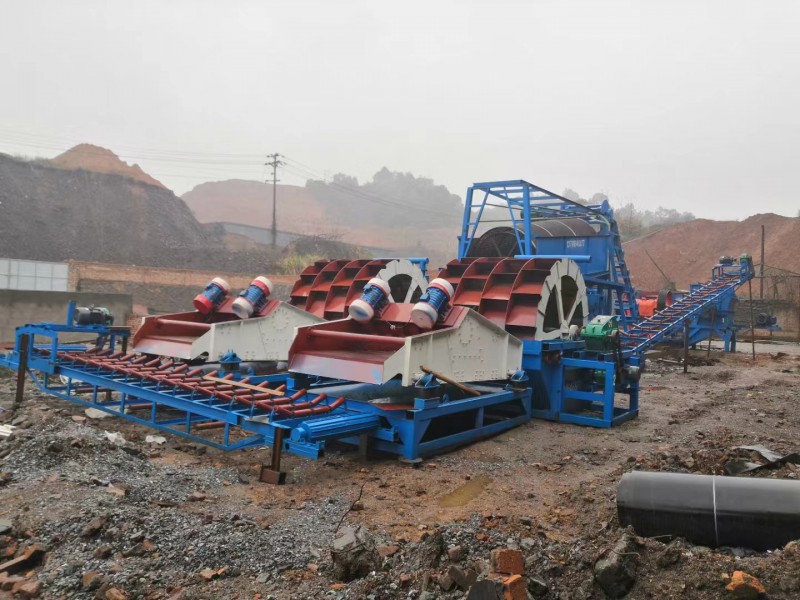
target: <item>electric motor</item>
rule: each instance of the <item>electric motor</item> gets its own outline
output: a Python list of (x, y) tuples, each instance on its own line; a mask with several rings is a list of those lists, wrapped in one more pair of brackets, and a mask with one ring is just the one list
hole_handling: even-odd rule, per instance
[(114, 317), (112, 313), (106, 307), (75, 307), (74, 320), (76, 325), (86, 326), (95, 325), (101, 325), (108, 326), (113, 325)]
[(224, 279), (217, 277), (209, 282), (202, 292), (194, 298), (193, 303), (196, 309), (203, 314), (206, 315), (216, 310), (222, 305), (230, 291), (230, 286)]
[(253, 280), (248, 288), (240, 292), (239, 296), (232, 304), (231, 309), (240, 319), (244, 319), (248, 318), (262, 310), (266, 304), (267, 300), (273, 289), (273, 284), (266, 276), (258, 276)]

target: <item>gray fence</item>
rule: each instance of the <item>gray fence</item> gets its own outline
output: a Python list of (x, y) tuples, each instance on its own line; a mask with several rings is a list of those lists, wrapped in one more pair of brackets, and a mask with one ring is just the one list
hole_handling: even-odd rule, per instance
[(59, 291), (67, 291), (68, 277), (68, 265), (64, 263), (59, 263), (13, 259), (0, 259), (0, 290)]

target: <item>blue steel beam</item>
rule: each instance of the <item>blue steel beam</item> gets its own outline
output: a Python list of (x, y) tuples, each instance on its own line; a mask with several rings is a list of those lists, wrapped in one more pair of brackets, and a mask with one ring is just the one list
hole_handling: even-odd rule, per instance
[[(444, 398), (413, 401), (415, 407), (402, 411), (387, 411), (371, 403), (358, 400), (347, 400), (344, 406), (327, 415), (299, 418), (284, 415), (278, 421), (270, 411), (259, 411), (212, 396), (197, 395), (170, 384), (156, 382), (96, 366), (39, 356), (52, 370), (40, 377), (36, 371), (31, 373), (37, 386), (46, 393), (84, 406), (96, 408), (125, 419), (167, 433), (171, 433), (224, 450), (229, 450), (272, 445), (277, 427), (286, 430), (288, 435), (284, 436), (283, 449), (298, 455), (314, 458), (322, 455), (327, 440), (354, 441), (360, 433), (371, 433), (377, 447), (394, 452), (410, 459), (469, 442), (515, 426), (531, 418), (531, 390), (482, 387), (484, 393), (479, 397), (448, 401)], [(463, 431), (454, 431), (446, 426), (430, 438), (431, 424), (445, 422), (459, 414), (474, 414), (474, 425)], [(224, 441), (199, 435), (196, 425), (218, 421), (224, 429)], [(229, 435), (234, 427), (248, 436), (231, 443)], [(66, 378), (66, 385), (51, 385), (48, 378), (58, 374)], [(490, 409), (500, 420), (486, 420)], [(139, 405), (139, 410), (131, 412), (125, 410), (132, 405)], [(110, 401), (104, 390), (116, 392)], [(178, 412), (174, 417), (162, 412), (166, 410)]]
[[(201, 437), (151, 419), (144, 419), (124, 411), (125, 403), (119, 403), (119, 410), (114, 410), (111, 406), (93, 401), (86, 400), (74, 394), (65, 393), (62, 389), (51, 387), (45, 384), (34, 372), (30, 373), (32, 379), (39, 389), (46, 393), (69, 401), (84, 406), (98, 409), (118, 417), (168, 433), (175, 434), (193, 441), (206, 444), (221, 450), (233, 450), (270, 445), (273, 437), (266, 435), (262, 432), (239, 441), (233, 444), (223, 444), (207, 438)], [(205, 417), (202, 421), (216, 420)], [(138, 400), (144, 400), (137, 395)]]
[[(722, 279), (712, 280), (707, 286), (720, 285), (716, 289), (704, 286), (698, 290), (699, 294), (687, 296), (684, 300), (686, 306), (678, 306), (674, 304), (668, 308), (676, 307), (672, 313), (666, 313), (667, 309), (656, 314), (652, 317), (638, 323), (623, 335), (623, 343), (628, 344), (628, 351), (638, 354), (671, 336), (679, 327), (683, 327), (683, 323), (709, 310), (725, 296), (734, 292), (744, 282), (739, 277), (726, 282)], [(705, 296), (701, 294), (708, 290), (714, 290)], [(651, 332), (647, 328), (651, 324), (655, 330)], [(663, 315), (665, 320), (659, 320)], [(666, 314), (672, 315), (667, 318)]]
[[(607, 205), (599, 205), (585, 206), (523, 180), (502, 181), (475, 183), (467, 190), (464, 214), (459, 242), (458, 258), (466, 257), (482, 218), (485, 206), (507, 207), (514, 227), (518, 245), (524, 254), (530, 254), (532, 249), (532, 238), (528, 224), (535, 218), (569, 218), (580, 217), (592, 223), (600, 223), (604, 230), (608, 229), (610, 209)], [(476, 201), (474, 191), (484, 191), (483, 201)], [(488, 203), (490, 197), (498, 199), (502, 205)], [(515, 216), (513, 211), (522, 209), (521, 219)], [(519, 232), (518, 224), (524, 227), (524, 234)], [(473, 211), (477, 211), (477, 215), (473, 215)]]

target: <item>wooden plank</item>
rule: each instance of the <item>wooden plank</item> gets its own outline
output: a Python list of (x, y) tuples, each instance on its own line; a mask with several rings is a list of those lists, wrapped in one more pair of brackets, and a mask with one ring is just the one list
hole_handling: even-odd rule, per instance
[(423, 365), (420, 365), (420, 369), (424, 372), (432, 375), (438, 379), (452, 385), (465, 392), (474, 396), (480, 396), (481, 392), (475, 389), (460, 383), (440, 373), (429, 369)]
[(239, 382), (232, 380), (228, 380), (207, 375), (203, 377), (203, 379), (227, 385), (269, 394), (278, 397), (285, 397), (285, 393), (271, 389), (254, 385)]

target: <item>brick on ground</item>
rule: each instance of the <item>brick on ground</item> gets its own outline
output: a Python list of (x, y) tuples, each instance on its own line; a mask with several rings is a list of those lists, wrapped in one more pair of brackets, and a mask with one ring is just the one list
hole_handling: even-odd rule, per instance
[(509, 575), (523, 575), (525, 567), (524, 564), (524, 558), (521, 551), (507, 548), (494, 549), (491, 553), (491, 566), (493, 572)]

